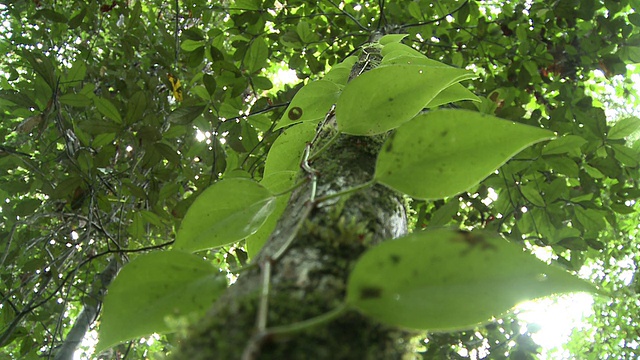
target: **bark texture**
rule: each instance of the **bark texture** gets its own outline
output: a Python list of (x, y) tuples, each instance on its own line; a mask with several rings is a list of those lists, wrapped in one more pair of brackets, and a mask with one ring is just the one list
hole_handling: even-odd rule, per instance
[[(318, 203), (310, 203), (312, 188), (308, 182), (292, 194), (287, 207), (274, 232), (261, 252), (253, 262), (271, 266), (266, 327), (289, 325), (327, 313), (342, 304), (345, 298), (346, 282), (354, 263), (365, 250), (378, 243), (405, 234), (407, 227), (406, 215), (402, 197), (389, 189), (378, 185)], [(410, 352), (409, 340), (412, 334), (376, 322), (354, 311), (348, 312), (328, 323), (288, 335), (260, 336), (256, 332), (256, 323), (265, 268), (261, 266), (242, 273), (239, 279), (216, 303), (205, 318), (192, 329), (175, 358), (191, 360), (214, 359), (401, 359)], [(364, 183), (372, 179), (377, 155), (385, 136), (365, 137), (340, 135), (309, 164), (317, 173), (317, 197), (334, 194)], [(319, 129), (318, 140), (312, 148), (317, 150), (336, 133), (335, 119), (331, 118)], [(277, 255), (292, 238), (281, 257)], [(309, 175), (303, 171), (301, 177)]]

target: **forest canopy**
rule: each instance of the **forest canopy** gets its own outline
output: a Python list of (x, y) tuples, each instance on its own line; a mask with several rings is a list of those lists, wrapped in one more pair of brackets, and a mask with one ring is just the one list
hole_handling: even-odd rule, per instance
[[(176, 315), (150, 311), (149, 322), (140, 321), (140, 332), (153, 328), (143, 339), (127, 339), (105, 351), (100, 358), (139, 359), (176, 355), (179, 344), (224, 289), (252, 266), (283, 210), (294, 183), (288, 184), (300, 171), (303, 149), (337, 106), (338, 131), (355, 136), (409, 136), (422, 130), (422, 125), (400, 132), (399, 123), (372, 129), (366, 117), (390, 109), (348, 100), (345, 85), (379, 65), (375, 86), (390, 92), (405, 74), (395, 58), (374, 59), (379, 35), (388, 34), (407, 56), (448, 65), (432, 75), (456, 77), (440, 87), (456, 90), (416, 100), (417, 112), (427, 122), (436, 109), (469, 118), (497, 118), (540, 131), (526, 141), (529, 132), (505, 133), (505, 143), (482, 142), (472, 122), (463, 141), (483, 149), (476, 153), (482, 163), (512, 137), (526, 140), (487, 174), (468, 171), (470, 181), (448, 191), (452, 181), (416, 191), (413, 183), (429, 175), (417, 168), (392, 178), (377, 168), (376, 184), (400, 191), (408, 208), (408, 232), (446, 228), (483, 231), (507, 237), (529, 253), (544, 254), (552, 265), (587, 280), (608, 296), (594, 295), (594, 314), (553, 357), (633, 359), (640, 345), (638, 261), (640, 135), (638, 84), (640, 80), (640, 0), (496, 1), (401, 1), (199, 0), (151, 1), (19, 0), (0, 5), (0, 47), (4, 55), (0, 71), (0, 359), (70, 358), (83, 338), (95, 340), (105, 319), (103, 300), (110, 284), (127, 263), (149, 261), (156, 269), (129, 304), (132, 315), (147, 307), (148, 299), (163, 293), (152, 286), (171, 277), (173, 265), (205, 259), (197, 271), (221, 273), (223, 278), (199, 283), (211, 293), (197, 294), (190, 312)], [(531, 339), (537, 328), (511, 315), (470, 328), (424, 333), (412, 340), (416, 358), (541, 359), (543, 349)], [(234, 232), (220, 225), (221, 242), (215, 247), (180, 229), (205, 224), (204, 217), (186, 216), (200, 206), (196, 199), (209, 191), (211, 202), (226, 205), (219, 219), (243, 219), (246, 232)], [(279, 147), (296, 139), (289, 128), (307, 136), (296, 148)], [(340, 123), (341, 113), (364, 118), (360, 124)], [(197, 253), (180, 258), (161, 258), (175, 249)], [(418, 80), (405, 99), (428, 92)], [(98, 357), (93, 348), (82, 345), (75, 356)], [(363, 240), (365, 229), (342, 223)], [(468, 244), (486, 244), (480, 239), (461, 235)], [(377, 160), (392, 169), (395, 163), (380, 156)], [(350, 86), (356, 94), (370, 86)], [(284, 202), (275, 200), (275, 194), (288, 194)], [(447, 153), (438, 158), (448, 167)], [(489, 132), (499, 133), (499, 122)]]

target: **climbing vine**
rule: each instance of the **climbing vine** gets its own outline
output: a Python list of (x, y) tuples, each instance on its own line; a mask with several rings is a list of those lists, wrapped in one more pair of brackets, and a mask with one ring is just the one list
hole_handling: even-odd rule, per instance
[[(247, 346), (246, 352), (254, 351), (260, 339), (271, 333), (299, 331), (336, 318), (346, 310), (354, 309), (383, 322), (401, 327), (425, 330), (453, 330), (475, 325), (507, 311), (521, 301), (560, 292), (596, 291), (591, 285), (555, 267), (549, 266), (498, 236), (476, 231), (469, 233), (446, 228), (421, 231), (375, 246), (358, 260), (349, 277), (346, 297), (340, 306), (326, 314), (294, 324), (270, 329), (267, 319), (271, 267), (287, 250), (296, 233), (314, 207), (332, 199), (346, 197), (361, 189), (381, 184), (417, 199), (442, 199), (469, 190), (526, 147), (555, 137), (553, 132), (469, 110), (437, 108), (444, 104), (466, 100), (480, 101), (460, 83), (474, 77), (474, 73), (432, 60), (401, 43), (403, 35), (386, 35), (370, 46), (377, 47), (382, 59), (375, 68), (361, 73), (348, 82), (351, 71), (342, 71), (357, 63), (353, 57), (336, 66), (324, 79), (309, 83), (298, 92), (276, 127), (286, 129), (267, 155), (263, 182), (259, 183), (249, 179), (232, 178), (219, 181), (200, 194), (188, 211), (178, 230), (174, 250), (141, 256), (126, 266), (110, 288), (105, 304), (99, 348), (103, 349), (124, 340), (163, 330), (158, 324), (165, 316), (197, 310), (203, 305), (202, 296), (184, 296), (196, 287), (211, 300), (224, 286), (216, 269), (205, 266), (197, 256), (185, 253), (224, 246), (246, 238), (250, 254), (255, 256), (268, 237), (269, 230), (258, 233), (261, 228), (273, 229), (292, 190), (304, 183), (312, 188), (295, 228), (277, 251), (252, 266), (260, 266), (262, 288), (257, 311), (256, 333)], [(335, 121), (337, 133), (371, 136), (389, 133), (376, 160), (375, 175), (371, 180), (330, 196), (316, 197), (317, 170), (308, 163), (313, 150), (322, 151), (320, 132)], [(153, 284), (163, 289), (163, 294), (140, 290), (136, 274), (157, 271), (158, 262), (171, 263), (173, 277)], [(133, 296), (153, 308), (156, 321), (147, 321), (134, 328), (128, 326), (133, 309), (128, 302)], [(464, 306), (470, 297), (475, 300), (472, 308)], [(365, 51), (363, 57), (367, 62), (370, 54)], [(167, 260), (174, 255), (182, 261)]]

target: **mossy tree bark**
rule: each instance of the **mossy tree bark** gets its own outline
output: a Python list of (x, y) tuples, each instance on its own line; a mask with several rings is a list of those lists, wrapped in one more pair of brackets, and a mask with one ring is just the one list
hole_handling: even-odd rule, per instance
[[(293, 192), (286, 209), (265, 247), (253, 261), (262, 265), (243, 273), (198, 325), (194, 327), (177, 355), (180, 359), (400, 359), (410, 351), (409, 340), (413, 334), (380, 324), (354, 311), (347, 312), (327, 323), (298, 332), (274, 335), (260, 331), (256, 325), (266, 271), (270, 272), (266, 328), (290, 325), (325, 314), (341, 306), (345, 298), (346, 282), (354, 263), (365, 250), (382, 241), (398, 237), (406, 233), (407, 225), (405, 208), (400, 195), (382, 186), (377, 185), (321, 202), (312, 202), (312, 185), (311, 181)], [(360, 137), (341, 134), (309, 163), (315, 172), (317, 183), (316, 199), (347, 190), (372, 179), (377, 155), (385, 136)], [(337, 133), (334, 115), (330, 115), (319, 129), (312, 151), (319, 149)], [(370, 52), (366, 59), (356, 64), (353, 75), (366, 71), (373, 56)], [(306, 170), (300, 176), (311, 176)]]

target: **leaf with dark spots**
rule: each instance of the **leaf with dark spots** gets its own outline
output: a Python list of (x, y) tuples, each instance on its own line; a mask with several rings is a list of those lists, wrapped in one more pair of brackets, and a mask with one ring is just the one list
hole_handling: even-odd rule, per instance
[(293, 107), (288, 111), (287, 116), (288, 116), (290, 120), (297, 120), (301, 118), (303, 113), (302, 109), (299, 107)]
[(373, 287), (364, 287), (360, 289), (360, 298), (364, 300), (368, 299), (372, 299), (381, 297), (382, 293), (382, 289), (381, 288)]

